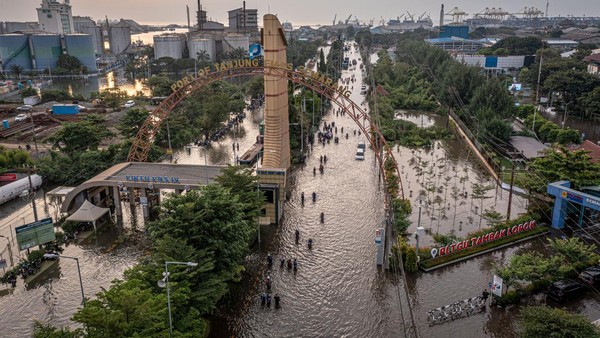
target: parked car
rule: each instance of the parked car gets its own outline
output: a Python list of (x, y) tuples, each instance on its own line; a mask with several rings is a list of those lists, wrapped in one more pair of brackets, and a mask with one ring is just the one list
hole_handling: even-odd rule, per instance
[(568, 299), (576, 297), (582, 294), (586, 291), (584, 285), (574, 280), (568, 279), (564, 280), (558, 281), (549, 286), (547, 293), (547, 296), (556, 301), (562, 302)]
[(589, 267), (584, 270), (579, 274), (579, 278), (585, 283), (589, 285), (593, 285), (600, 281), (600, 266), (596, 266), (592, 267)]
[(134, 106), (135, 104), (136, 103), (132, 100), (130, 100), (126, 102), (124, 106), (126, 107), (124, 108), (130, 108)]
[(15, 122), (18, 122), (27, 120), (27, 115), (25, 114), (18, 114), (15, 118)]
[(19, 107), (18, 106), (17, 111), (25, 111), (27, 112), (33, 110), (33, 106), (29, 105), (24, 105)]

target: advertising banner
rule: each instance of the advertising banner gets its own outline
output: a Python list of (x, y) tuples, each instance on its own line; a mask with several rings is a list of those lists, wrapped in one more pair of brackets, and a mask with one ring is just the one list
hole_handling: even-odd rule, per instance
[(501, 277), (494, 275), (493, 280), (492, 289), (492, 293), (497, 296), (500, 297), (502, 296), (503, 283), (503, 279)]

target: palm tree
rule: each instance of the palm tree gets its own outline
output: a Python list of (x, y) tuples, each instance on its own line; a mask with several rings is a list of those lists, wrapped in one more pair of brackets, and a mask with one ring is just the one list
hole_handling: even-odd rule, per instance
[(237, 59), (242, 59), (246, 57), (247, 56), (247, 52), (244, 48), (240, 47), (237, 47), (229, 52), (229, 58), (234, 60)]
[(18, 76), (19, 80), (21, 79), (21, 74), (22, 74), (24, 69), (23, 68), (22, 66), (16, 64), (12, 64), (10, 68), (11, 72), (15, 75)]

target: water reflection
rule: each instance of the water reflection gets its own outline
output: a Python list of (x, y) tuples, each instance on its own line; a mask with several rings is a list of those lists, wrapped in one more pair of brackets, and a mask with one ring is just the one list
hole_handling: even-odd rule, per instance
[(151, 95), (151, 91), (144, 85), (144, 81), (140, 79), (135, 79), (133, 80), (126, 78), (123, 69), (120, 69), (109, 72), (104, 76), (99, 77), (95, 76), (90, 76), (84, 79), (80, 78), (70, 79), (54, 79), (52, 84), (43, 87), (47, 90), (62, 90), (66, 91), (71, 95), (80, 95), (86, 98), (90, 98), (92, 93), (96, 93), (103, 90), (111, 88), (117, 88), (126, 91), (128, 96), (136, 96), (140, 92), (144, 95), (148, 96)]

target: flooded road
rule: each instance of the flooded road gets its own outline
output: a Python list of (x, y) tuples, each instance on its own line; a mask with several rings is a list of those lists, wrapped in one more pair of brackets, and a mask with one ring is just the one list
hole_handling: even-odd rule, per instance
[[(305, 165), (293, 168), (290, 175), (291, 198), (286, 204), (282, 225), (263, 227), (261, 234), (262, 242), (247, 260), (247, 272), (242, 282), (234, 286), (219, 308), (212, 323), (211, 337), (405, 337), (405, 324), (401, 318), (409, 318), (400, 278), (379, 270), (375, 264), (374, 230), (383, 225), (383, 193), (378, 181), (378, 172), (372, 151), (367, 149), (365, 161), (353, 160), (358, 142), (366, 140), (352, 132), (358, 129), (348, 117), (336, 116), (330, 112), (324, 119), (330, 123), (349, 132), (349, 139), (340, 138), (340, 144), (315, 145)], [(405, 193), (408, 199), (411, 189), (413, 209), (411, 232), (416, 227), (418, 212), (417, 196), (431, 181), (437, 185), (423, 200), (422, 224), (433, 232), (448, 233), (453, 230), (460, 237), (487, 224), (475, 207), (494, 208), (505, 215), (508, 194), (494, 187), (485, 194), (486, 198), (471, 200), (473, 183), (491, 184), (491, 179), (459, 140), (438, 141), (430, 151), (397, 147), (397, 160), (402, 168)], [(516, 308), (494, 309), (434, 327), (427, 325), (426, 312), (431, 309), (479, 295), (492, 279), (495, 266), (502, 263), (515, 251), (543, 249), (545, 239), (541, 238), (428, 273), (418, 273), (407, 277), (411, 303), (421, 337), (445, 337), (449, 334), (477, 337), (516, 337)], [(428, 113), (399, 111), (398, 117), (429, 125), (445, 126), (447, 118)], [(267, 275), (272, 278), (273, 292), (281, 296), (282, 309), (260, 307), (259, 294), (264, 291)], [(600, 316), (598, 301), (592, 296), (572, 305), (591, 318)], [(298, 259), (299, 267), (297, 273), (278, 266), (279, 257)], [(318, 167), (320, 155), (326, 155), (328, 160), (323, 175), (313, 175), (312, 167)], [(526, 200), (514, 198), (512, 218), (526, 208)], [(351, 99), (360, 103), (363, 99), (359, 94), (360, 83), (355, 83)], [(467, 190), (467, 197), (451, 197), (452, 186), (462, 193)], [(276, 263), (269, 269), (266, 263), (267, 254), (273, 255)], [(294, 244), (294, 232), (297, 228), (301, 234), (300, 244)], [(314, 239), (314, 247), (310, 251), (305, 243), (308, 238)], [(309, 199), (313, 190), (318, 194), (316, 204)], [(319, 218), (321, 212), (325, 213), (325, 222), (321, 225)], [(303, 191), (306, 197), (304, 207), (299, 198)], [(428, 245), (433, 241), (428, 234), (425, 241)], [(347, 77), (352, 73), (345, 71), (342, 77)], [(358, 58), (356, 51), (349, 58)]]
[[(48, 321), (54, 325), (74, 327), (74, 323), (69, 320), (81, 304), (81, 293), (76, 261), (64, 258), (60, 262), (45, 272), (38, 282), (25, 285), (22, 278), (19, 278), (17, 287), (13, 289), (8, 285), (0, 284), (0, 330), (2, 337), (28, 337), (32, 333), (33, 320)], [(122, 277), (123, 271), (134, 265), (140, 256), (141, 249), (136, 243), (136, 233), (143, 230), (141, 220), (135, 216), (142, 215), (139, 211), (124, 217), (123, 222), (124, 226), (119, 226), (105, 232), (99, 236), (98, 240), (86, 245), (68, 245), (62, 255), (79, 258), (83, 285), (86, 297), (93, 297), (104, 288), (108, 288), (113, 279)], [(15, 263), (19, 262), (19, 257), (26, 258), (26, 251), (18, 252), (16, 240), (14, 240), (14, 228), (34, 221), (31, 204), (18, 198), (0, 206), (0, 214), (2, 221), (0, 228), (0, 235), (10, 238)], [(55, 208), (43, 194), (43, 190), (37, 192), (36, 201), (39, 219), (50, 217), (55, 218)], [(124, 234), (131, 240), (113, 251), (107, 251), (115, 239)], [(0, 237), (0, 246), (4, 258), (8, 259), (8, 251), (5, 240)], [(124, 210), (129, 210), (129, 205), (123, 204)]]

